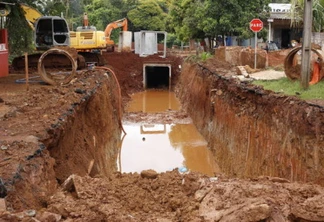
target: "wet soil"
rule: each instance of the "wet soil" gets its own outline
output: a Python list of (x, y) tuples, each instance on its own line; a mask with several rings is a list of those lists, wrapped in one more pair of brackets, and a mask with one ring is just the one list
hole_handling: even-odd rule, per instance
[[(183, 221), (324, 221), (324, 188), (319, 185), (302, 182), (291, 182), (284, 178), (265, 176), (242, 179), (219, 174), (210, 177), (197, 173), (181, 174), (176, 170), (159, 174), (153, 171), (145, 171), (140, 174), (120, 173), (114, 172), (114, 166), (111, 162), (116, 158), (118, 150), (118, 139), (120, 135), (118, 102), (120, 99), (117, 85), (111, 77), (97, 71), (83, 71), (73, 83), (65, 86), (51, 86), (38, 83), (30, 83), (28, 92), (25, 85), (15, 83), (16, 79), (24, 78), (22, 74), (11, 74), (5, 78), (0, 78), (0, 176), (0, 221)], [(144, 60), (155, 62), (164, 60), (156, 56), (141, 58), (131, 53), (107, 53), (105, 57), (117, 76), (121, 88), (123, 105), (127, 102), (131, 93), (142, 90), (142, 68)], [(229, 64), (213, 61), (199, 67), (203, 71), (205, 66), (226, 77), (236, 70)], [(169, 56), (167, 60), (172, 63), (173, 83), (176, 83), (180, 75), (179, 64), (183, 63), (181, 58)], [(103, 140), (110, 140), (113, 145), (109, 147), (104, 146), (98, 148), (96, 144), (102, 144), (98, 131), (108, 135)], [(182, 110), (172, 116), (176, 119), (187, 118), (188, 114)], [(322, 120), (320, 112), (311, 118)], [(215, 91), (216, 95), (221, 95), (224, 91)], [(275, 105), (276, 111), (280, 113), (280, 107)], [(276, 104), (277, 100), (269, 100), (272, 104)], [(296, 111), (298, 105), (290, 107)], [(109, 156), (102, 156), (106, 152), (110, 152)], [(319, 142), (323, 133), (319, 133)], [(97, 150), (101, 156), (96, 156)]]

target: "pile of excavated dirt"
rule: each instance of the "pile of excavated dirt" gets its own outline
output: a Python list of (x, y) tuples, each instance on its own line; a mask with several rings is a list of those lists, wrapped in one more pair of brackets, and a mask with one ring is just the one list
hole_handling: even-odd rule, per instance
[(283, 71), (284, 66), (284, 62), (286, 57), (291, 50), (292, 49), (284, 49), (286, 50), (270, 51), (268, 53), (268, 66), (279, 69), (282, 69)]
[[(122, 174), (114, 171), (113, 163), (105, 173), (100, 173), (100, 158), (106, 160), (104, 155), (96, 157), (97, 145), (100, 141), (100, 136), (94, 131), (103, 131), (111, 141), (117, 142), (119, 112), (115, 81), (101, 72), (91, 70), (81, 72), (71, 84), (64, 86), (50, 86), (38, 82), (30, 83), (28, 92), (25, 85), (15, 81), (25, 77), (21, 74), (11, 74), (0, 81), (0, 221), (169, 221), (324, 221), (324, 188), (318, 185), (290, 182), (285, 179), (273, 177), (262, 177), (247, 179), (228, 178), (223, 174), (210, 178), (195, 172), (181, 174), (176, 170), (159, 174), (149, 170), (138, 174)], [(182, 62), (181, 58), (169, 56), (165, 59), (155, 56), (141, 58), (132, 53), (105, 53), (108, 65), (112, 67), (119, 81), (124, 102), (130, 93), (142, 90), (143, 80), (142, 71), (144, 62), (168, 62), (172, 64), (173, 84), (179, 79), (180, 71), (179, 66)], [(217, 68), (220, 74), (227, 76), (236, 71), (230, 64), (214, 61), (205, 65), (210, 68)], [(112, 152), (110, 162), (117, 156), (113, 146), (108, 152)], [(179, 118), (187, 118), (186, 114), (177, 116)]]

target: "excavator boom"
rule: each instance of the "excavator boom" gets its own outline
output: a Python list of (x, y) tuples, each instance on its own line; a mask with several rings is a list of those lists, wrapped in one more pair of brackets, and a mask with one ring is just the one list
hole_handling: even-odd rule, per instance
[(110, 38), (111, 33), (113, 29), (120, 28), (124, 29), (123, 30), (123, 31), (127, 31), (128, 29), (128, 23), (126, 18), (125, 18), (109, 23), (106, 28), (104, 32), (105, 32), (106, 38)]
[(117, 20), (108, 24), (105, 29), (105, 32), (104, 30), (106, 40), (107, 50), (109, 50), (109, 48), (112, 48), (112, 52), (114, 48), (114, 41), (110, 39), (112, 30), (119, 28), (122, 28), (122, 31), (128, 31), (128, 23), (127, 18), (122, 18), (124, 19)]
[(34, 24), (38, 18), (42, 17), (44, 15), (38, 11), (38, 10), (27, 5), (22, 3), (20, 3), (20, 5), (25, 13), (25, 17), (31, 28), (34, 30)]

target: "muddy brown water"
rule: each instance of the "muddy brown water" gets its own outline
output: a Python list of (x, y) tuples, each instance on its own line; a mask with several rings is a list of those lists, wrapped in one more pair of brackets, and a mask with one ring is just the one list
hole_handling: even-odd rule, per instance
[[(175, 123), (163, 123), (128, 122), (124, 122), (123, 126), (127, 134), (122, 136), (121, 150), (117, 162), (119, 171), (127, 173), (135, 172), (139, 173), (144, 170), (152, 169), (159, 173), (164, 172), (178, 168), (179, 172), (186, 172), (191, 171), (200, 172), (209, 176), (213, 176), (220, 171), (218, 166), (214, 159), (206, 141), (191, 122), (187, 123), (180, 123), (182, 122), (174, 119)], [(132, 95), (132, 99), (127, 109), (127, 112), (134, 112), (140, 114), (147, 113), (156, 114), (167, 111), (180, 111), (181, 105), (173, 92), (166, 91), (148, 90)]]
[(127, 112), (139, 112), (154, 113), (163, 112), (167, 110), (176, 110), (176, 111), (180, 110), (181, 105), (179, 101), (176, 97), (174, 93), (172, 92), (160, 90), (147, 90), (142, 92), (136, 93), (132, 95), (131, 100), (127, 108)]

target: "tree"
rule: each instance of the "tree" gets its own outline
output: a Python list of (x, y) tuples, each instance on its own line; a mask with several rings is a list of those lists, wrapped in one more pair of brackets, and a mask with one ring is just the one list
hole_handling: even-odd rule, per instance
[[(249, 2), (242, 0), (238, 0), (239, 4), (241, 8), (238, 10), (238, 14), (236, 15), (240, 18), (237, 22), (237, 26), (235, 30), (238, 34), (241, 39), (244, 39), (249, 38), (253, 36), (253, 34), (249, 29), (249, 25), (250, 21), (254, 18), (258, 18), (264, 21), (270, 16), (270, 10), (269, 6), (270, 0), (251, 1)], [(258, 33), (258, 37), (261, 38), (262, 36), (264, 39), (267, 34), (266, 28), (262, 30), (262, 31)]]
[(205, 9), (203, 1), (197, 0), (173, 0), (170, 7), (169, 18), (170, 23), (167, 25), (169, 31), (174, 31), (176, 34), (178, 39), (185, 42), (190, 41), (188, 40), (192, 39), (204, 38), (204, 33), (199, 24), (202, 22), (202, 18), (206, 15), (204, 11)]
[(64, 17), (68, 17), (68, 11), (67, 11), (70, 7), (65, 5), (62, 1), (55, 0), (53, 1), (47, 1), (45, 5), (44, 4), (43, 13), (45, 15), (52, 15), (61, 16), (61, 13), (63, 13)]
[[(313, 0), (313, 10), (312, 8), (313, 14), (313, 31), (317, 32), (321, 32), (324, 28), (324, 0)], [(302, 24), (304, 13), (304, 0), (291, 0), (291, 9), (290, 16), (291, 18), (292, 26), (299, 26)]]
[(272, 3), (290, 3), (290, 0), (272, 0)]
[(167, 15), (160, 6), (155, 0), (149, 0), (143, 1), (143, 0), (139, 2), (139, 3), (135, 8), (130, 10), (127, 14), (127, 16), (131, 22), (134, 26), (135, 30), (143, 30), (164, 31), (165, 29), (165, 19)]
[(26, 21), (24, 14), (24, 12), (20, 6), (17, 1), (14, 1), (15, 5), (10, 6), (10, 12), (7, 18), (5, 26), (8, 30), (8, 35), (10, 36), (9, 41), (9, 49), (10, 55), (9, 60), (11, 61), (14, 57), (22, 55), (25, 51), (29, 53), (33, 51), (33, 44), (32, 33), (33, 31)]
[(248, 38), (254, 35), (249, 29), (249, 22), (254, 18), (259, 18), (264, 19), (268, 17), (268, 8), (267, 6), (270, 0), (247, 1), (243, 0), (173, 0), (170, 10), (171, 25), (168, 26), (176, 32), (179, 39), (184, 41), (193, 38), (215, 37), (219, 35), (229, 35), (234, 34), (239, 36), (242, 38)]

